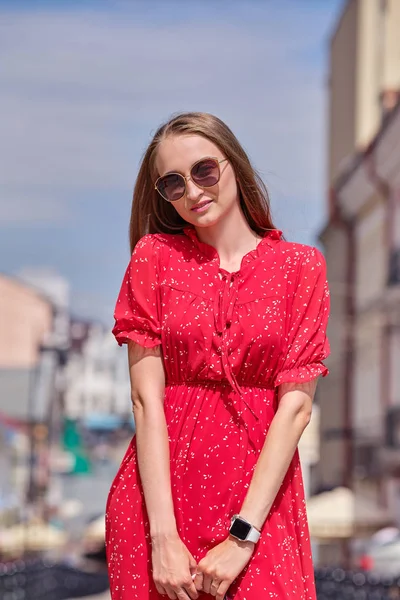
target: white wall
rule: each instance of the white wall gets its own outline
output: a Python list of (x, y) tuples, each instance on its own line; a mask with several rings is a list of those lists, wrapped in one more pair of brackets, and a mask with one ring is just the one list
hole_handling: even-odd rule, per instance
[(66, 415), (72, 418), (81, 418), (94, 413), (109, 413), (123, 415), (128, 415), (131, 411), (129, 377), (126, 348), (120, 348), (111, 333), (93, 325), (88, 339), (81, 354), (72, 355), (67, 366), (65, 404)]

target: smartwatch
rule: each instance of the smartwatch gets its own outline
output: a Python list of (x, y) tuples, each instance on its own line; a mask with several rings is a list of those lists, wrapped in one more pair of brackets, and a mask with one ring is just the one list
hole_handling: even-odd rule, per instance
[(231, 525), (229, 531), (230, 535), (241, 541), (249, 541), (257, 544), (261, 534), (259, 530), (250, 524), (249, 522), (239, 515), (234, 515), (231, 519)]

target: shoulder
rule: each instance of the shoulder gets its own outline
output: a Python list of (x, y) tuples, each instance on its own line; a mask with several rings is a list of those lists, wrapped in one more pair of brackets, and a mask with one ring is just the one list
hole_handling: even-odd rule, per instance
[(138, 256), (142, 257), (156, 253), (158, 254), (165, 247), (170, 245), (169, 238), (177, 237), (172, 235), (166, 234), (153, 233), (145, 235), (139, 239), (133, 251), (133, 256)]
[(149, 233), (140, 238), (135, 247), (134, 252), (139, 251), (152, 251), (157, 250), (161, 251), (175, 246), (180, 246), (186, 242), (187, 237), (181, 234), (153, 233)]
[(158, 264), (160, 255), (160, 243), (155, 234), (147, 234), (138, 240), (135, 246), (131, 255), (131, 265), (136, 265), (137, 267), (139, 263), (144, 263), (154, 265)]
[(284, 257), (284, 262), (287, 266), (291, 265), (297, 272), (305, 272), (314, 271), (317, 273), (326, 273), (326, 264), (325, 257), (319, 249), (313, 246), (293, 242), (281, 241), (281, 251)]
[(287, 258), (291, 258), (295, 260), (300, 264), (305, 264), (309, 263), (316, 264), (321, 263), (325, 264), (325, 260), (324, 256), (320, 250), (314, 246), (293, 242), (281, 241), (281, 251)]
[(153, 264), (158, 269), (163, 270), (170, 265), (170, 258), (177, 253), (181, 254), (187, 242), (187, 236), (178, 234), (154, 233), (143, 235), (137, 243), (133, 251), (131, 258), (131, 262), (145, 262)]

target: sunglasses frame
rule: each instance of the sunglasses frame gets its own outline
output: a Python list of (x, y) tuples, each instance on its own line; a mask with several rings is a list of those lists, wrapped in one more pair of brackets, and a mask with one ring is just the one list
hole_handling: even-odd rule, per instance
[[(214, 187), (212, 186), (202, 186), (193, 181), (191, 174), (187, 176), (185, 176), (178, 172), (170, 172), (165, 175), (158, 177), (154, 185), (156, 190), (163, 199), (168, 202), (175, 202), (181, 199), (186, 193), (187, 186), (187, 182), (190, 178), (197, 187), (203, 188)], [(181, 177), (184, 181), (185, 188), (183, 194), (178, 198), (174, 200), (171, 200), (165, 197), (160, 191), (157, 186), (158, 182), (165, 177), (170, 175), (177, 175)], [(212, 185), (216, 185), (220, 181), (221, 173), (220, 164), (229, 160), (227, 159), (229, 158), (219, 159), (216, 157), (210, 156), (206, 156), (196, 161), (190, 168), (190, 174), (194, 167), (200, 163), (204, 161), (211, 160), (215, 161), (218, 169), (219, 175), (217, 181)]]

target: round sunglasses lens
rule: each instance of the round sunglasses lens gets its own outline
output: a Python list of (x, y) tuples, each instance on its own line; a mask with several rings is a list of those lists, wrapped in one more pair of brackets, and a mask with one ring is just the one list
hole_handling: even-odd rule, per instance
[(159, 192), (163, 197), (169, 201), (175, 201), (179, 199), (184, 195), (185, 189), (185, 181), (183, 177), (178, 174), (172, 174), (164, 176), (160, 179), (157, 184), (157, 188)]
[(218, 162), (212, 159), (206, 159), (201, 161), (194, 165), (191, 171), (191, 177), (194, 182), (199, 185), (203, 187), (210, 187), (215, 185), (219, 182), (220, 175)]

